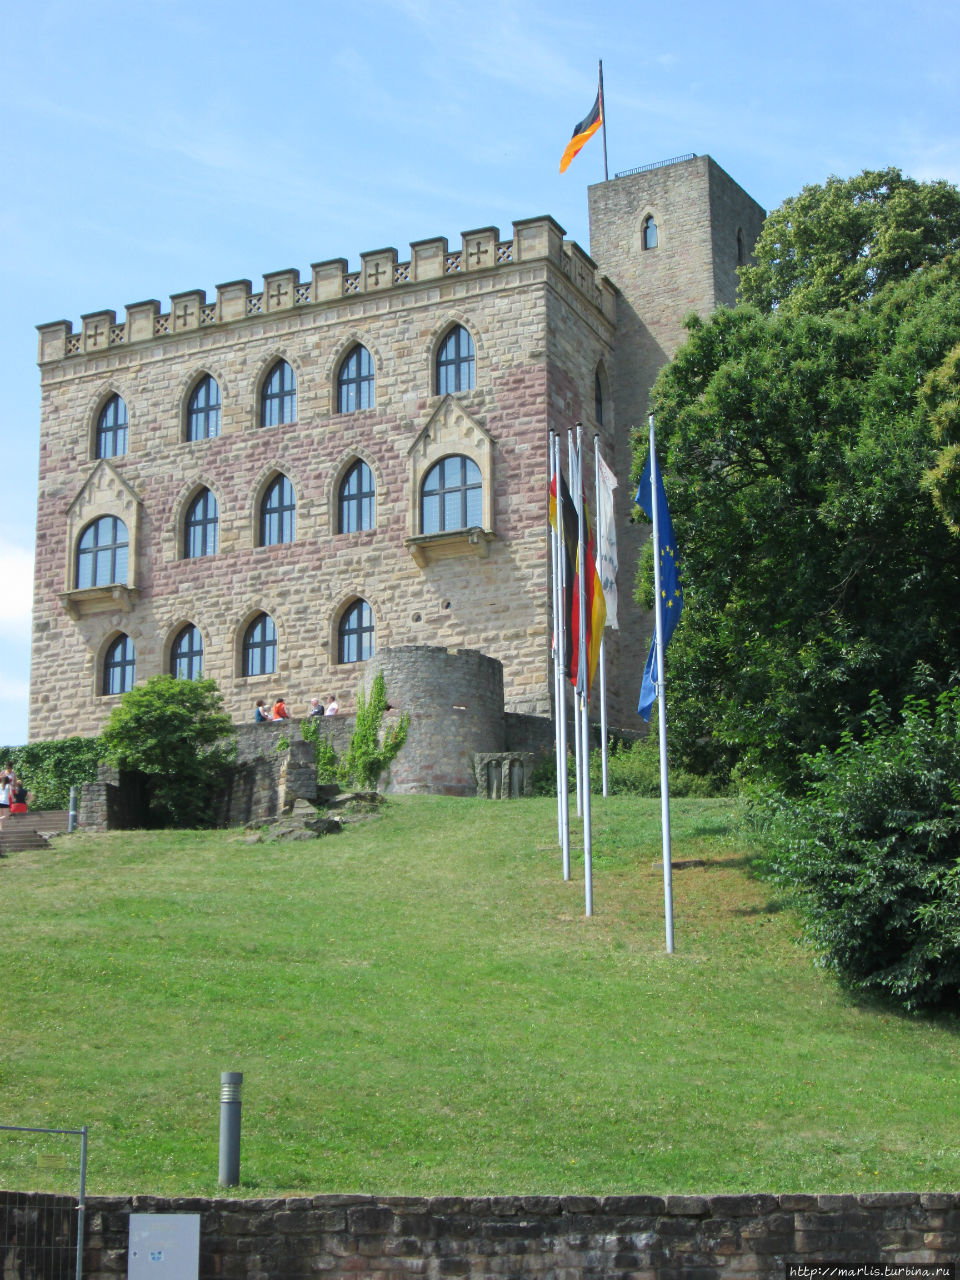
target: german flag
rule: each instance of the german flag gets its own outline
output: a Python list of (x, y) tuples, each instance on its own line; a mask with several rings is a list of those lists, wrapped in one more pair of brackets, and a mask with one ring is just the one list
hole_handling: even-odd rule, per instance
[(563, 154), (559, 169), (560, 173), (564, 173), (572, 160), (599, 129), (603, 122), (602, 98), (599, 88), (596, 99), (591, 110), (585, 118), (575, 126), (572, 137)]

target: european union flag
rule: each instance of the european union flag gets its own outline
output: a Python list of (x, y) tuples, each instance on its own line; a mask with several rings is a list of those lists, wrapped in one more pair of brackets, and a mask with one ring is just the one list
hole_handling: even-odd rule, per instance
[[(656, 461), (656, 454), (652, 452), (646, 463), (637, 492), (636, 501), (652, 522), (653, 516), (651, 485), (651, 460), (656, 468), (657, 519), (660, 545), (660, 577), (664, 651), (667, 646), (679, 621), (683, 605), (683, 593), (679, 578), (679, 565), (673, 528), (659, 466)], [(644, 671), (637, 714), (647, 721), (656, 698), (656, 677), (657, 673), (656, 640), (654, 636)]]

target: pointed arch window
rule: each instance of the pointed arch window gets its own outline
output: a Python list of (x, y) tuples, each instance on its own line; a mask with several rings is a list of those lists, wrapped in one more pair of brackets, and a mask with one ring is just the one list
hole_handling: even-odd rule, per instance
[(296, 379), (292, 368), (286, 360), (280, 359), (272, 367), (264, 383), (261, 398), (261, 426), (268, 427), (295, 422), (297, 418), (297, 398)]
[(738, 228), (737, 235), (737, 261), (738, 265), (742, 265), (746, 262), (745, 246), (742, 228)]
[(447, 335), (439, 349), (436, 362), (436, 376), (437, 394), (441, 395), (475, 389), (476, 360), (475, 347), (472, 337), (463, 326), (457, 325)]
[(357, 460), (349, 469), (340, 485), (339, 494), (339, 502), (338, 533), (349, 533), (373, 529), (375, 525), (375, 485), (373, 475), (369, 466), (361, 460)]
[(374, 654), (374, 624), (372, 611), (368, 603), (363, 599), (359, 599), (344, 612), (339, 625), (338, 642), (338, 662), (343, 663), (352, 663), (366, 660)]
[(186, 439), (189, 443), (219, 436), (220, 432), (221, 397), (218, 381), (210, 375), (205, 375), (194, 388), (188, 406)]
[(76, 590), (112, 585), (117, 583), (126, 584), (128, 572), (129, 539), (126, 526), (122, 520), (111, 516), (104, 516), (89, 524), (82, 533), (78, 544), (76, 564)]
[(642, 230), (642, 248), (645, 250), (656, 248), (658, 244), (658, 227), (652, 214), (648, 214), (643, 223)]
[(482, 478), (480, 469), (474, 461), (462, 455), (452, 455), (442, 459), (427, 472), (421, 491), (421, 534), (429, 534), (482, 526)]
[(599, 369), (595, 373), (594, 393), (595, 397), (595, 420), (598, 426), (603, 426), (603, 389)]
[(349, 353), (341, 365), (338, 377), (338, 412), (342, 414), (370, 408), (374, 406), (374, 371), (373, 362), (369, 352), (363, 345), (357, 344)]
[(295, 540), (296, 500), (292, 484), (286, 475), (279, 474), (264, 492), (260, 510), (260, 546), (267, 546), (291, 543)]
[(203, 488), (190, 505), (187, 511), (184, 524), (184, 558), (196, 558), (216, 554), (218, 547), (218, 505), (215, 497), (209, 489)]
[(203, 677), (203, 642), (201, 633), (195, 625), (189, 624), (180, 631), (175, 640), (171, 651), (170, 670), (173, 677), (190, 680), (196, 680)]
[(96, 442), (96, 459), (116, 457), (126, 455), (128, 444), (128, 421), (127, 408), (123, 399), (119, 395), (113, 394), (103, 407), (98, 418)]
[(261, 613), (254, 618), (246, 629), (243, 641), (242, 663), (243, 675), (247, 677), (275, 673), (277, 668), (277, 637), (274, 621), (267, 613)]
[(135, 680), (135, 647), (130, 637), (122, 633), (108, 648), (104, 659), (102, 691), (104, 695), (121, 694), (133, 688)]

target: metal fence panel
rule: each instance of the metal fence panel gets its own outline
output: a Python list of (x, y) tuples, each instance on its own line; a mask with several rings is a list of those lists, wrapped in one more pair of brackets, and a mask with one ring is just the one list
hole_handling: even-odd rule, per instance
[(0, 1279), (5, 1280), (82, 1280), (87, 1127), (78, 1130), (44, 1129), (0, 1125), (0, 1218)]

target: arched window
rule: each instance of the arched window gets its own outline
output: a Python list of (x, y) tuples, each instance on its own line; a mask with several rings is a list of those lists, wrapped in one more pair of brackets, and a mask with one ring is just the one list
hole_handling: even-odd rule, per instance
[(194, 388), (188, 407), (186, 440), (190, 442), (216, 437), (220, 434), (221, 395), (218, 382), (211, 375), (205, 375)]
[(292, 484), (285, 475), (279, 474), (267, 489), (261, 502), (260, 515), (260, 546), (267, 546), (293, 542), (295, 538), (295, 526), (296, 500)]
[(374, 625), (372, 611), (366, 601), (359, 599), (346, 610), (340, 621), (338, 641), (338, 660), (341, 664), (367, 660), (374, 653)]
[(244, 676), (253, 676), (276, 673), (277, 643), (275, 624), (269, 615), (262, 613), (254, 618), (247, 628), (243, 641), (242, 667)]
[(421, 491), (421, 533), (427, 534), (482, 526), (482, 479), (480, 470), (476, 463), (462, 455), (453, 455), (442, 459), (426, 474)]
[(261, 401), (261, 426), (268, 427), (295, 422), (297, 418), (297, 396), (295, 375), (290, 365), (285, 360), (281, 359), (274, 364), (263, 385)]
[(349, 353), (341, 365), (338, 377), (338, 413), (346, 413), (374, 407), (374, 373), (373, 362), (369, 352), (364, 346), (357, 344)]
[(122, 398), (114, 393), (101, 410), (98, 420), (96, 442), (96, 459), (122, 456), (127, 452), (128, 436), (128, 419), (126, 405)]
[(595, 373), (595, 383), (594, 387), (595, 399), (595, 420), (598, 426), (603, 426), (603, 395), (602, 384), (599, 369)]
[(85, 527), (78, 544), (76, 566), (76, 589), (107, 586), (118, 583), (125, 584), (127, 580), (129, 543), (127, 529), (123, 521), (113, 516), (103, 516)]
[(215, 554), (218, 549), (218, 505), (215, 497), (209, 489), (203, 488), (187, 509), (184, 526), (184, 558), (196, 558)]
[(339, 506), (338, 533), (348, 533), (373, 529), (375, 525), (375, 487), (372, 472), (365, 462), (358, 459), (345, 475), (339, 490)]
[(642, 246), (644, 250), (655, 248), (658, 244), (658, 232), (657, 225), (652, 214), (648, 214), (644, 221), (642, 229)]
[(129, 636), (122, 633), (109, 647), (104, 658), (102, 691), (104, 695), (124, 693), (133, 687), (135, 679), (135, 647)]
[(203, 672), (203, 640), (199, 630), (194, 624), (189, 624), (180, 631), (175, 640), (171, 651), (170, 670), (173, 677), (191, 680), (201, 679)]
[(469, 390), (475, 388), (475, 347), (472, 337), (464, 327), (458, 325), (451, 330), (444, 340), (437, 354), (436, 367), (437, 393), (441, 395)]

